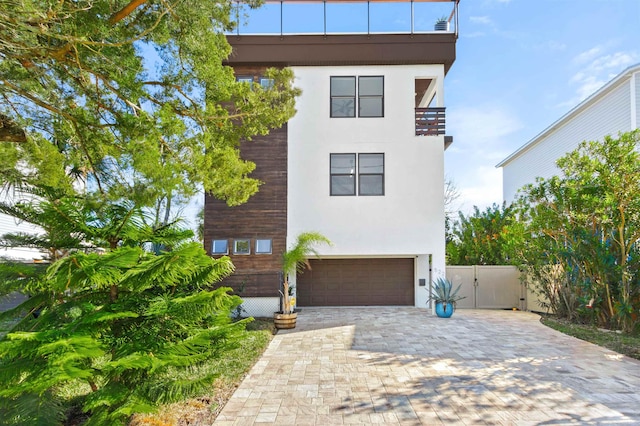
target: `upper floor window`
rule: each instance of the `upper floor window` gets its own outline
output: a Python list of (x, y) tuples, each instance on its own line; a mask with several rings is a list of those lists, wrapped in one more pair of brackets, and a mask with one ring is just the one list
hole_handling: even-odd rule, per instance
[(330, 154), (330, 195), (335, 196), (352, 196), (356, 195), (356, 181), (357, 179), (358, 195), (363, 196), (379, 196), (384, 195), (384, 153), (366, 153), (358, 154), (356, 164), (356, 154), (348, 153), (342, 153), (340, 154)]
[(331, 117), (355, 117), (356, 78), (352, 76), (348, 76), (344, 77), (331, 77), (330, 85), (331, 101)]
[(332, 76), (330, 79), (330, 96), (331, 100), (330, 109), (330, 117), (356, 117), (356, 98), (357, 100), (358, 117), (384, 117), (384, 76), (360, 76), (357, 80), (357, 91), (356, 88), (356, 76)]
[(359, 113), (359, 117), (384, 117), (384, 78), (381, 76), (360, 76), (358, 80), (358, 91)]
[(274, 85), (274, 79), (264, 77), (260, 77), (259, 82), (260, 80), (260, 85), (264, 90), (269, 89), (273, 87)]
[(251, 84), (249, 85), (253, 85), (253, 76), (237, 76), (236, 79), (236, 81), (241, 82), (245, 82)]
[(356, 154), (330, 154), (330, 195), (355, 195), (356, 193), (355, 181), (356, 165)]
[(358, 167), (359, 195), (363, 196), (370, 195), (384, 195), (384, 154), (380, 153), (371, 154), (369, 153), (359, 154), (358, 163)]

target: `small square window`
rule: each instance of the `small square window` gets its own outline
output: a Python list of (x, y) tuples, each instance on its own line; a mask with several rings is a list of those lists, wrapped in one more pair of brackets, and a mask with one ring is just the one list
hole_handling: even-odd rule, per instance
[(255, 252), (257, 254), (271, 254), (272, 252), (272, 240), (270, 239), (256, 239)]
[(212, 251), (211, 249), (212, 254), (224, 255), (228, 254), (228, 240), (219, 239), (217, 240), (213, 240), (212, 245)]
[(248, 239), (235, 239), (234, 241), (233, 254), (250, 254), (250, 240)]
[(274, 79), (262, 77), (260, 79), (260, 84), (263, 89), (269, 89), (273, 87), (274, 85)]
[(251, 84), (249, 85), (253, 85), (253, 76), (237, 76), (236, 79), (236, 81), (241, 82), (245, 82)]

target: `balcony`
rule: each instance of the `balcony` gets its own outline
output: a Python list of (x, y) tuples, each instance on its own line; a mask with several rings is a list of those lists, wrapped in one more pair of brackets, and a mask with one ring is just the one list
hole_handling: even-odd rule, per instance
[(301, 35), (320, 34), (324, 36), (330, 35), (359, 34), (400, 34), (451, 33), (458, 37), (458, 8), (459, 0), (265, 0), (263, 5), (256, 9), (237, 1), (231, 18), (235, 23), (234, 31), (229, 33), (237, 36), (246, 35)]
[(445, 135), (445, 107), (428, 107), (426, 108), (415, 108), (415, 136), (428, 136)]

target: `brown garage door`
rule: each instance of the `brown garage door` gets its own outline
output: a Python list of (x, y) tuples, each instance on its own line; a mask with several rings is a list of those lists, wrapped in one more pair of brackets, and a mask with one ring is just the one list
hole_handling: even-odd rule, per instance
[(297, 306), (342, 306), (391, 305), (414, 305), (414, 258), (407, 259), (333, 259), (311, 260), (311, 270), (307, 270), (297, 277)]

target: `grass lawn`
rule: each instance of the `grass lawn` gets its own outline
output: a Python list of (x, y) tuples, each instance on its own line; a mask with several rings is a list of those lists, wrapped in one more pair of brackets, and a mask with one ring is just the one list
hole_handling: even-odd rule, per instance
[(212, 384), (210, 392), (195, 398), (161, 407), (158, 413), (150, 415), (135, 415), (129, 426), (163, 426), (205, 424), (212, 424), (215, 419), (242, 380), (264, 351), (273, 337), (275, 330), (272, 318), (257, 318), (247, 326), (247, 335), (240, 346), (232, 350), (216, 362), (212, 363), (207, 366), (210, 372), (220, 374), (217, 380)]
[(594, 326), (571, 323), (565, 320), (559, 319), (552, 316), (541, 316), (541, 322), (545, 325), (561, 332), (598, 345), (628, 356), (640, 360), (640, 334), (629, 334), (619, 333), (615, 331), (601, 329)]

